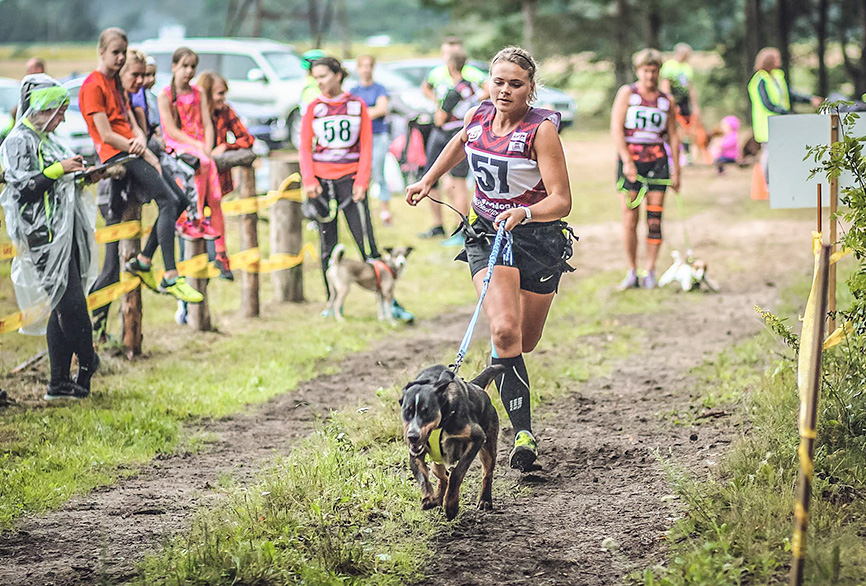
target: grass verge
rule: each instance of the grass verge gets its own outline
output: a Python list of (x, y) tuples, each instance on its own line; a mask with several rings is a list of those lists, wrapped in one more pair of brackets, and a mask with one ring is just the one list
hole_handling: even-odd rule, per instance
[[(720, 467), (705, 478), (696, 478), (669, 461), (666, 468), (687, 510), (668, 533), (671, 551), (667, 562), (631, 576), (632, 581), (649, 586), (772, 584), (786, 584), (792, 555), (793, 506), (799, 473), (797, 415), (799, 407), (794, 356), (789, 349), (779, 354), (779, 341), (767, 332), (723, 352), (717, 359), (700, 368), (701, 387), (707, 389), (700, 401), (737, 406), (737, 424), (747, 430), (735, 443)], [(805, 583), (812, 585), (862, 585), (866, 569), (866, 498), (866, 411), (862, 391), (862, 347), (842, 346), (824, 353), (824, 388), (821, 400), (808, 538)], [(859, 371), (861, 380), (851, 381), (852, 371)], [(803, 287), (797, 286), (798, 298), (804, 298)], [(844, 306), (846, 291), (841, 292), (840, 306)], [(776, 361), (767, 359), (774, 354), (781, 355)]]
[[(200, 512), (189, 531), (168, 542), (162, 552), (144, 561), (138, 583), (151, 585), (210, 584), (404, 584), (416, 578), (431, 553), (432, 536), (447, 533), (449, 525), (439, 511), (420, 511), (420, 493), (409, 472), (402, 440), (397, 403), (399, 385), (378, 392), (379, 399), (359, 410), (334, 413), (328, 423), (294, 449), (291, 455), (266, 469), (253, 486), (235, 488), (222, 506)], [(564, 289), (558, 298), (546, 327), (543, 353), (528, 355), (529, 369), (535, 375), (533, 404), (542, 404), (576, 388), (579, 382), (604, 373), (612, 359), (636, 350), (638, 330), (622, 326), (611, 316), (668, 309), (675, 299), (675, 293), (648, 296), (640, 290), (610, 297), (610, 284), (616, 277), (605, 273)], [(463, 370), (466, 375), (482, 370), (488, 344), (474, 344)], [(471, 472), (463, 491), (463, 512), (470, 508), (477, 492), (477, 474)], [(508, 490), (500, 484), (495, 485), (495, 492)]]

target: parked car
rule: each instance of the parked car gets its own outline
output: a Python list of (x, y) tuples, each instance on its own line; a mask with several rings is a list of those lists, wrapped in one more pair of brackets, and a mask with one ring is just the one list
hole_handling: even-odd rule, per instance
[(86, 123), (80, 111), (78, 96), (80, 88), (86, 78), (82, 76), (63, 82), (63, 86), (67, 89), (70, 95), (70, 103), (65, 116), (65, 121), (56, 128), (55, 134), (63, 144), (77, 154), (81, 155), (89, 162), (95, 162), (97, 157), (94, 143), (89, 135)]
[[(283, 121), (286, 129), (296, 125), (300, 117), (299, 104), (306, 73), (301, 64), (301, 60), (291, 46), (271, 40), (231, 38), (186, 38), (182, 39), (151, 39), (134, 46), (156, 59), (159, 84), (163, 88), (170, 76), (172, 55), (179, 46), (189, 47), (199, 55), (198, 72), (213, 69), (227, 79), (229, 87), (228, 99), (237, 110), (244, 108), (240, 104), (252, 104), (272, 112)], [(282, 133), (283, 123), (274, 127)], [(291, 133), (285, 137), (291, 141)]]
[[(577, 111), (576, 101), (566, 93), (543, 85), (538, 87), (538, 95), (534, 105), (538, 107), (559, 111), (562, 115), (561, 128), (566, 128), (574, 123)], [(408, 79), (415, 87), (420, 87), (432, 69), (443, 62), (439, 59), (427, 58), (425, 59), (414, 59), (382, 63), (382, 67), (402, 75)], [(471, 59), (468, 63), (487, 73), (489, 64), (485, 62)]]
[(0, 142), (2, 142), (2, 134), (10, 124), (11, 120), (11, 112), (15, 107), (19, 99), (19, 81), (11, 78), (0, 78)]

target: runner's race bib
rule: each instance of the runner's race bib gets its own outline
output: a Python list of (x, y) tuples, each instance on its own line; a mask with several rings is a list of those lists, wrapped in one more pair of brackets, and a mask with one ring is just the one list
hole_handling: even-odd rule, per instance
[(359, 116), (336, 115), (313, 119), (313, 129), (319, 146), (334, 149), (346, 149), (355, 145), (359, 138), (361, 121)]

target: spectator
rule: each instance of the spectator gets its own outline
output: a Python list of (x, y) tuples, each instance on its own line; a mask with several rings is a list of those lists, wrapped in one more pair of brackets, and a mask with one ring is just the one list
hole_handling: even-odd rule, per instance
[[(373, 141), (372, 166), (371, 170), (373, 186), (377, 187), (376, 195), (380, 202), (380, 217), (384, 226), (390, 226), (393, 221), (389, 207), (391, 193), (385, 178), (385, 160), (390, 144), (390, 137), (387, 118), (390, 110), (389, 95), (385, 87), (374, 81), (373, 74), (376, 59), (370, 55), (362, 55), (357, 58), (357, 73), (361, 83), (351, 89), (350, 93), (364, 100), (372, 123)], [(363, 205), (368, 206), (366, 197)]]
[[(19, 252), (13, 260), (12, 279), (20, 309), (39, 321), (22, 327), (20, 332), (35, 335), (46, 334), (51, 373), (45, 396), (46, 400), (83, 398), (89, 395), (91, 378), (100, 362), (94, 351), (84, 292), (96, 275), (98, 260), (94, 237), (95, 209), (89, 196), (85, 195), (73, 175), (86, 170), (82, 161), (51, 134), (63, 120), (70, 101), (68, 93), (57, 81), (44, 74), (32, 74), (22, 80), (18, 122), (0, 149), (0, 163), (5, 171), (6, 185), (0, 197), (8, 225), (7, 230)], [(79, 366), (75, 381), (70, 376), (72, 355), (77, 355)]]

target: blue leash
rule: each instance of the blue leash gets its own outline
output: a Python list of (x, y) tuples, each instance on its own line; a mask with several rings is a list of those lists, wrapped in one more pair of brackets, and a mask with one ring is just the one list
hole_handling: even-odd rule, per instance
[(487, 271), (483, 281), (482, 289), (474, 312), (461, 343), (454, 363), (451, 367), (455, 375), (462, 364), (468, 350), (475, 327), (481, 311), (483, 301), (487, 293), (497, 258), (505, 240), (503, 252), (503, 260), (508, 266), (513, 265), (512, 234), (505, 231), (505, 222), (502, 222), (496, 234), (488, 260)]

